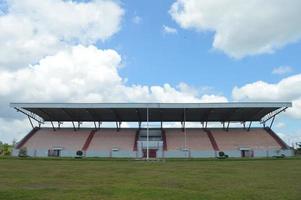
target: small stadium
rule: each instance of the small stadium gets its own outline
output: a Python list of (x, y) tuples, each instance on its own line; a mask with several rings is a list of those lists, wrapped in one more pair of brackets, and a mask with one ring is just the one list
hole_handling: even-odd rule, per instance
[(0, 200), (301, 200), (301, 46), (301, 0), (166, 0), (162, 1), (130, 0), (0, 0)]
[[(11, 103), (10, 106), (18, 112), (27, 116), (33, 128), (25, 137), (16, 144), (12, 152), (12, 156), (0, 159), (2, 176), (1, 181), (2, 186), (1, 194), (4, 199), (84, 199), (225, 199), (299, 199), (301, 185), (296, 178), (300, 177), (300, 167), (301, 159), (295, 156), (294, 150), (281, 139), (272, 129), (274, 118), (292, 105), (288, 102), (271, 103), (267, 102), (246, 102), (244, 103), (183, 103), (179, 104), (161, 103), (27, 103)], [(115, 127), (103, 127), (103, 122), (115, 123)], [(134, 123), (133, 127), (122, 127), (122, 122)], [(197, 123), (199, 127), (186, 127), (188, 123)], [(177, 128), (175, 122), (179, 122), (181, 127)], [(70, 127), (62, 126), (68, 122)], [(87, 122), (91, 127), (83, 126)], [(231, 124), (240, 124), (235, 126)]]

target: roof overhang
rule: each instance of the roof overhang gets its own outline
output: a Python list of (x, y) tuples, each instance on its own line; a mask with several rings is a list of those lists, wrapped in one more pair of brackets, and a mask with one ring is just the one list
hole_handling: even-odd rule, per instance
[(147, 109), (149, 114), (149, 121), (159, 121), (178, 122), (182, 121), (201, 122), (230, 122), (261, 121), (265, 118), (268, 118), (274, 114), (283, 111), (287, 108), (292, 106), (292, 103), (288, 102), (232, 102), (228, 103), (10, 103), (10, 106), (30, 117), (36, 117), (41, 118), (41, 121), (58, 121), (62, 122), (73, 121), (83, 122), (87, 121), (112, 122), (110, 121), (127, 122), (140, 122), (147, 121)]

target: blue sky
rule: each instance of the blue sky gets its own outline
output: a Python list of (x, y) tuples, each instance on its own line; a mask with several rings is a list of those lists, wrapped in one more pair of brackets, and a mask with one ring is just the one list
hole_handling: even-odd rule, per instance
[[(184, 30), (179, 27), (167, 12), (174, 1), (164, 1), (157, 5), (155, 10), (151, 9), (153, 2), (147, 1), (131, 1), (122, 3), (126, 11), (123, 21), (121, 31), (104, 43), (97, 44), (101, 48), (115, 48), (124, 58), (124, 68), (119, 71), (121, 75), (128, 78), (128, 84), (136, 84), (159, 85), (166, 83), (176, 85), (180, 82), (184, 82), (197, 87), (213, 87), (215, 91), (219, 92), (231, 99), (231, 93), (234, 86), (239, 86), (259, 80), (263, 80), (272, 83), (277, 82), (287, 75), (278, 75), (272, 74), (273, 68), (281, 66), (293, 66), (294, 69), (292, 73), (296, 74), (300, 72), (301, 58), (300, 60), (301, 42), (290, 44), (271, 54), (258, 55), (239, 59), (232, 58), (219, 51), (212, 48), (213, 32), (197, 32), (189, 30)], [(163, 32), (163, 24), (177, 29), (178, 34), (167, 34)], [(133, 23), (133, 18), (137, 16), (141, 18), (141, 22), (138, 24)]]
[[(280, 135), (289, 141), (301, 140), (301, 129), (299, 125), (301, 117), (301, 61), (300, 57), (301, 47), (301, 27), (299, 22), (301, 5), (300, 0), (292, 0), (284, 4), (281, 0), (252, 1), (206, 0), (168, 0), (157, 2), (142, 0), (123, 1), (97, 0), (92, 1), (36, 0), (0, 0), (0, 76), (0, 141), (10, 141), (14, 138), (20, 139), (30, 127), (24, 118), (7, 107), (8, 103), (14, 101), (38, 102), (138, 102), (142, 101), (159, 102), (275, 101), (292, 101), (294, 107), (277, 119), (274, 127)], [(54, 9), (58, 12), (47, 12)]]

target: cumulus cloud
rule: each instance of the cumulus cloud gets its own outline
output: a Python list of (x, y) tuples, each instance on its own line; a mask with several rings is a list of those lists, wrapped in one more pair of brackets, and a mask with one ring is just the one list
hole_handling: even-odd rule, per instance
[[(201, 95), (198, 90), (184, 83), (180, 83), (178, 86), (174, 87), (168, 84), (154, 86), (138, 85), (128, 85), (123, 77), (120, 76), (118, 71), (122, 63), (121, 57), (114, 49), (102, 50), (92, 46), (87, 47), (80, 45), (71, 48), (62, 50), (51, 56), (47, 56), (34, 65), (13, 71), (0, 69), (0, 109), (1, 113), (12, 113), (12, 110), (8, 110), (8, 102), (12, 101), (43, 102), (224, 102), (228, 100), (224, 97), (219, 95)], [(2, 123), (8, 122), (9, 115), (5, 119), (2, 114)], [(8, 132), (3, 129), (2, 132)], [(13, 127), (9, 130), (13, 131)]]
[(284, 1), (280, 0), (264, 0), (266, 1), (254, 0), (247, 1), (241, 0), (178, 0), (172, 4), (169, 12), (173, 19), (184, 29), (193, 29), (199, 31), (207, 31), (214, 32), (213, 48), (224, 52), (228, 55), (235, 58), (241, 58), (245, 56), (266, 53), (271, 53), (289, 43), (298, 41), (301, 37), (301, 25), (299, 22), (301, 15), (300, 11), (301, 5), (301, 1), (297, 0)]
[(7, 0), (5, 9), (0, 7), (3, 12), (0, 16), (0, 42), (1, 46), (0, 53), (0, 68), (8, 67), (13, 68), (25, 67), (29, 63), (36, 63), (45, 56), (53, 54), (59, 50), (75, 44), (91, 45), (100, 40), (102, 41), (107, 39), (117, 32), (120, 28), (120, 24), (121, 18), (124, 12), (120, 6), (113, 1), (98, 0), (87, 2), (81, 2), (58, 0)]
[(29, 132), (31, 128), (27, 119), (6, 119), (0, 118), (0, 141), (11, 144), (13, 140), (17, 140), (18, 141), (23, 138), (25, 134)]
[[(200, 102), (202, 99), (198, 97), (197, 91), (190, 87), (186, 83), (182, 83), (176, 88), (166, 84), (162, 86), (151, 86), (135, 85), (127, 86), (125, 80), (119, 75), (118, 70), (121, 65), (121, 56), (114, 50), (101, 50), (93, 46), (85, 47), (80, 45), (68, 50), (62, 50), (52, 56), (48, 56), (41, 60), (38, 64), (14, 71), (6, 71), (2, 70), (0, 74), (0, 96), (5, 97), (15, 97), (18, 93), (18, 100), (25, 101), (31, 100), (40, 101), (98, 101), (102, 102), (107, 101), (123, 102), (136, 101), (173, 102)], [(216, 98), (222, 101), (226, 100), (224, 97), (211, 95), (203, 96), (204, 101), (212, 101)]]
[(256, 101), (293, 101), (293, 107), (287, 111), (290, 116), (301, 119), (301, 74), (297, 74), (283, 79), (277, 83), (269, 83), (262, 81), (253, 82), (240, 87), (234, 87), (232, 94), (234, 100), (241, 101), (249, 100)]
[(272, 72), (273, 74), (282, 75), (290, 73), (293, 71), (293, 68), (289, 66), (282, 66), (274, 68)]
[(177, 33), (177, 29), (164, 25), (163, 26), (163, 32), (169, 34), (176, 34)]

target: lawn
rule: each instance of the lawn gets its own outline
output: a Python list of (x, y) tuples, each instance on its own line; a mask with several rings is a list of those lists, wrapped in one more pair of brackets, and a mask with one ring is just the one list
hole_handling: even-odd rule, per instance
[(267, 200), (286, 199), (301, 199), (301, 159), (237, 160), (170, 160), (155, 162), (120, 160), (86, 160), (64, 159), (59, 160), (43, 159), (24, 159), (0, 158), (0, 199), (78, 199), (129, 199), (133, 200), (154, 199), (226, 199), (263, 199)]

